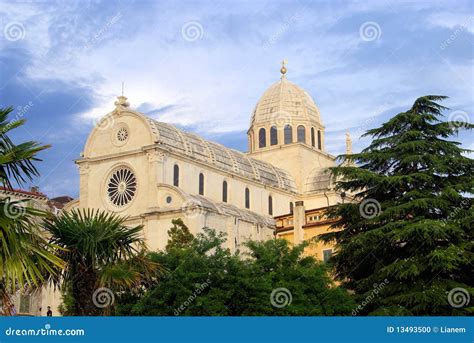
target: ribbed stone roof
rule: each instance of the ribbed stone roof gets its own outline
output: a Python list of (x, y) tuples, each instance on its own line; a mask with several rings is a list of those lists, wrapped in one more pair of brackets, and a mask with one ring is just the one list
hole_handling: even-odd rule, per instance
[(155, 141), (166, 149), (176, 153), (180, 153), (198, 161), (204, 162), (222, 170), (248, 178), (266, 185), (282, 189), (291, 192), (296, 192), (296, 187), (294, 179), (287, 172), (268, 163), (252, 158), (241, 152), (204, 139), (198, 135), (181, 130), (172, 125), (147, 118), (155, 136)]
[(268, 122), (275, 122), (282, 126), (286, 124), (291, 124), (291, 122), (304, 120), (305, 121), (316, 122), (322, 125), (319, 110), (311, 97), (305, 90), (293, 83), (287, 80), (286, 77), (282, 77), (279, 81), (270, 86), (261, 97), (256, 105), (252, 115), (251, 125), (255, 125), (264, 124)]
[(271, 216), (261, 215), (249, 210), (245, 209), (241, 209), (234, 205), (228, 203), (216, 202), (209, 199), (203, 196), (197, 195), (193, 195), (182, 192), (188, 197), (186, 209), (200, 208), (204, 208), (213, 212), (228, 216), (232, 216), (238, 218), (243, 221), (256, 224), (263, 226), (271, 227), (275, 226), (275, 220)]

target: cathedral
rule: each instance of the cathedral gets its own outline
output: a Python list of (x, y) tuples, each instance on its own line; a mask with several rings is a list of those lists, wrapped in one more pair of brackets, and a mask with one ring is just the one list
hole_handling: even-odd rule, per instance
[[(271, 239), (277, 234), (297, 244), (314, 235), (314, 228), (324, 231), (328, 227), (323, 210), (344, 200), (342, 195), (334, 190), (327, 168), (335, 165), (335, 157), (325, 151), (325, 130), (319, 110), (309, 94), (286, 78), (287, 69), (283, 63), (280, 79), (266, 90), (257, 103), (252, 113), (248, 134), (248, 152), (244, 153), (205, 139), (193, 133), (184, 131), (168, 123), (160, 122), (132, 109), (124, 96), (118, 97), (113, 111), (105, 115), (90, 133), (80, 159), (76, 160), (80, 173), (80, 197), (69, 204), (67, 208), (93, 208), (106, 209), (128, 218), (127, 225), (143, 225), (145, 238), (151, 250), (163, 249), (167, 242), (172, 219), (181, 218), (194, 235), (205, 226), (227, 234), (226, 246), (234, 252), (247, 239), (262, 240)], [(313, 252), (321, 259), (325, 258), (330, 247), (318, 245)]]
[[(126, 226), (142, 225), (144, 236), (151, 251), (165, 248), (172, 219), (181, 218), (195, 236), (205, 226), (226, 234), (226, 246), (233, 252), (246, 249), (241, 245), (248, 239), (267, 240), (276, 236), (297, 244), (326, 232), (333, 221), (326, 217), (326, 210), (349, 197), (343, 193), (336, 192), (327, 168), (336, 165), (335, 157), (327, 153), (324, 144), (325, 131), (319, 110), (309, 94), (286, 78), (286, 67), (282, 65), (280, 79), (265, 91), (253, 110), (248, 131), (248, 152), (244, 153), (205, 139), (193, 133), (186, 132), (172, 125), (157, 121), (132, 109), (124, 96), (118, 97), (113, 111), (105, 115), (91, 131), (80, 159), (76, 160), (80, 174), (80, 191), (78, 200), (64, 197), (49, 200), (35, 189), (30, 192), (0, 190), (0, 195), (33, 201), (40, 208), (47, 208), (54, 213), (79, 208), (105, 209), (127, 218)], [(12, 301), (20, 315), (44, 315), (48, 306), (52, 308), (54, 316), (59, 315), (60, 293), (49, 286), (32, 294), (17, 293)], [(320, 242), (312, 242), (304, 252), (325, 261), (331, 257), (333, 246)], [(351, 153), (351, 139), (346, 133), (346, 155)]]

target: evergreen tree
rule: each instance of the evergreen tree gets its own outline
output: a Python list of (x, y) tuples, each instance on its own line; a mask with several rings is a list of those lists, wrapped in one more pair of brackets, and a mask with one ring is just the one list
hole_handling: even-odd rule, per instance
[(174, 248), (183, 248), (189, 245), (192, 241), (194, 237), (190, 232), (188, 228), (181, 219), (172, 219), (172, 228), (168, 231), (169, 235), (168, 242), (166, 246), (166, 251), (169, 251)]
[(384, 287), (377, 287), (377, 294), (359, 313), (390, 315), (456, 315), (472, 313), (473, 284), (473, 219), (472, 200), (469, 196), (473, 194), (473, 160), (462, 154), (471, 151), (462, 149), (459, 142), (449, 141), (449, 137), (457, 134), (460, 129), (473, 129), (473, 124), (441, 121), (442, 111), (447, 109), (438, 103), (445, 96), (424, 96), (416, 100), (410, 110), (400, 113), (378, 128), (370, 130), (365, 134), (373, 137), (372, 143), (360, 153), (341, 157), (345, 163), (331, 169), (337, 181), (337, 189), (353, 194), (358, 203), (349, 203), (338, 205), (331, 215), (341, 219), (334, 227), (335, 231), (319, 236), (324, 242), (335, 241), (337, 245), (337, 253), (332, 260), (337, 278), (356, 293), (362, 301), (374, 294), (374, 285), (384, 283)]

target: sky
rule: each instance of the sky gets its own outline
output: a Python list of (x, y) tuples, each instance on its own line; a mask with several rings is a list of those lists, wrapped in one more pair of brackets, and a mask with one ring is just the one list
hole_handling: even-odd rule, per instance
[[(65, 195), (77, 197), (79, 192), (79, 173), (73, 160), (78, 159), (88, 136), (98, 119), (111, 111), (124, 83), (124, 93), (132, 107), (158, 120), (170, 123), (241, 151), (248, 149), (246, 133), (255, 104), (266, 89), (280, 78), (281, 60), (287, 60), (287, 78), (303, 88), (312, 96), (320, 110), (326, 134), (326, 150), (334, 156), (345, 152), (345, 130), (351, 132), (354, 152), (360, 151), (369, 144), (368, 139), (359, 137), (367, 130), (381, 124), (397, 113), (407, 110), (418, 96), (430, 94), (448, 95), (446, 119), (474, 121), (474, 1), (398, 1), (394, 0), (348, 1), (211, 0), (193, 1), (158, 1), (120, 0), (98, 1), (33, 0), (13, 1), (0, 0), (0, 107), (13, 106), (12, 119), (26, 119), (26, 124), (12, 133), (15, 142), (34, 140), (52, 146), (39, 155), (44, 161), (36, 163), (41, 175), (22, 187), (37, 186), (50, 197)], [(472, 137), (464, 133), (454, 139), (462, 143), (464, 148), (474, 149)]]

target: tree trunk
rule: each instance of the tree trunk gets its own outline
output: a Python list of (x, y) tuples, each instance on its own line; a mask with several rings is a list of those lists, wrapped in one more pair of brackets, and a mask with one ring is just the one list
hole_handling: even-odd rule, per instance
[(76, 302), (75, 315), (80, 316), (97, 316), (101, 314), (101, 309), (97, 307), (94, 303), (93, 298), (97, 277), (95, 272), (91, 269), (83, 269), (79, 272), (75, 281), (72, 286), (73, 295)]
[(15, 314), (14, 304), (13, 303), (11, 299), (10, 295), (7, 290), (4, 283), (0, 281), (0, 301), (1, 315), (4, 316), (11, 316)]

